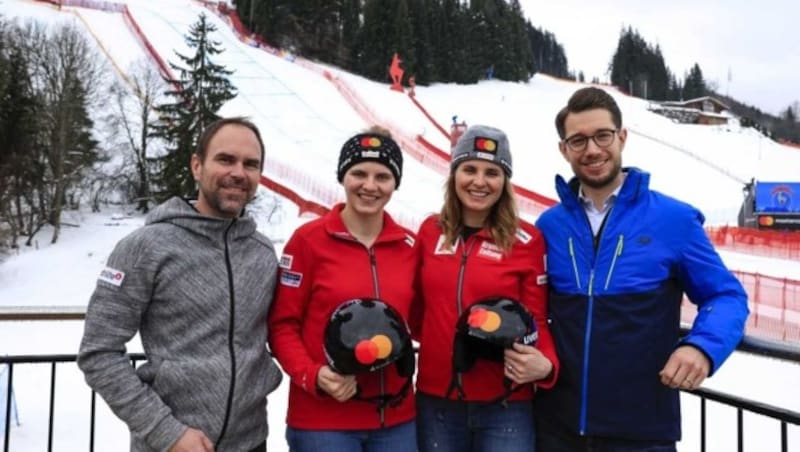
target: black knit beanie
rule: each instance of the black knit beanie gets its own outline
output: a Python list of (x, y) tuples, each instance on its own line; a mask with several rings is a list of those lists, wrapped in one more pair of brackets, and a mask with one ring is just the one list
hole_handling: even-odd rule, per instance
[(382, 164), (388, 168), (396, 179), (395, 189), (399, 187), (401, 179), (403, 158), (401, 150), (395, 141), (391, 138), (383, 135), (371, 133), (362, 133), (354, 136), (347, 140), (343, 145), (340, 152), (337, 175), (337, 180), (341, 183), (347, 170), (354, 165), (366, 161), (374, 161)]

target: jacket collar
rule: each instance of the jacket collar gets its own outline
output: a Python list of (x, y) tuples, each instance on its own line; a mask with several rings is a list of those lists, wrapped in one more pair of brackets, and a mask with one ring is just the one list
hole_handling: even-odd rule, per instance
[(203, 215), (196, 210), (189, 200), (178, 197), (173, 197), (155, 208), (147, 215), (146, 224), (169, 223), (199, 235), (205, 236), (214, 241), (224, 240), (226, 232), (228, 239), (233, 240), (252, 235), (256, 232), (256, 225), (254, 220), (243, 212), (241, 217), (233, 219), (219, 218)]
[[(645, 193), (649, 188), (649, 182), (650, 174), (635, 167), (625, 167), (621, 169), (626, 175), (615, 203), (629, 203), (635, 201), (639, 195)], [(576, 177), (572, 177), (568, 183), (562, 176), (558, 175), (555, 177), (556, 190), (561, 201), (564, 206), (570, 209), (582, 208), (578, 193), (580, 186), (580, 182)]]
[[(355, 240), (346, 227), (341, 218), (341, 211), (345, 208), (345, 203), (339, 203), (332, 208), (324, 217), (325, 230), (329, 234), (335, 237), (351, 240)], [(375, 243), (387, 242), (397, 240), (405, 240), (408, 234), (403, 228), (398, 225), (385, 210), (383, 213), (383, 226), (381, 231), (375, 241)]]

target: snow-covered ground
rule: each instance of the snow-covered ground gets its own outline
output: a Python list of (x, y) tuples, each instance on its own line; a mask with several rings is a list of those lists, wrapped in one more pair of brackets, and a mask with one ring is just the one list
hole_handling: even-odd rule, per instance
[[(241, 94), (224, 107), (224, 115), (250, 115), (262, 130), (267, 148), (267, 174), (314, 200), (324, 201), (318, 193), (308, 192), (298, 173), (333, 193), (341, 193), (334, 176), (339, 147), (348, 136), (368, 126), (326, 79), (298, 65), (241, 43), (221, 19), (208, 15), (220, 29), (217, 38), (227, 50), (218, 61), (237, 71), (233, 78)], [(800, 151), (781, 146), (751, 131), (733, 126), (708, 127), (679, 125), (647, 111), (647, 102), (615, 93), (623, 111), (624, 123), (633, 130), (624, 154), (625, 163), (651, 170), (653, 187), (697, 205), (707, 215), (709, 224), (734, 224), (741, 200), (741, 182), (750, 179), (795, 179), (800, 172)], [(512, 145), (515, 183), (554, 198), (553, 174), (570, 175), (570, 170), (557, 151), (553, 117), (578, 85), (538, 75), (527, 83), (483, 82), (473, 85), (444, 84), (417, 88), (417, 98), (446, 129), (453, 114), (470, 124), (483, 123), (500, 127), (508, 133)], [(107, 256), (117, 240), (144, 222), (142, 218), (111, 206), (100, 214), (68, 213), (78, 228), (64, 228), (59, 243), (51, 247), (47, 230), (39, 234), (36, 249), (26, 249), (0, 264), (0, 305), (85, 305)], [(800, 367), (738, 353), (705, 385), (800, 412), (800, 393), (795, 387), (800, 378)], [(0, 13), (7, 17), (33, 17), (45, 21), (72, 20), (103, 48), (115, 67), (124, 72), (136, 60), (146, 59), (143, 48), (129, 32), (120, 15), (83, 9), (60, 12), (50, 6), (21, 0), (0, 0)], [(15, 366), (15, 388), (21, 426), (12, 428), (11, 451), (43, 450), (46, 446), (49, 366), (43, 365)], [(389, 90), (388, 86), (329, 68), (351, 87), (378, 117), (397, 131), (413, 136), (418, 134), (445, 150), (450, 144), (405, 96)], [(173, 50), (186, 53), (183, 36), (202, 8), (190, 0), (130, 0), (130, 11), (163, 59), (176, 61)], [(58, 369), (54, 449), (59, 450), (86, 450), (88, 442), (89, 392), (74, 364), (61, 364)], [(83, 323), (67, 322), (8, 322), (0, 324), (0, 354), (76, 353)], [(439, 209), (444, 178), (406, 155), (402, 186), (389, 206), (389, 212), (418, 218)], [(299, 218), (295, 206), (283, 199), (278, 215), (266, 219), (268, 195), (262, 192), (256, 212), (260, 227), (280, 248), (296, 227), (308, 218)], [(800, 280), (800, 263), (731, 253), (721, 253), (730, 268)], [(118, 450), (126, 448), (127, 432), (100, 400), (96, 451)], [(710, 428), (711, 452), (735, 449), (735, 412), (713, 408)], [(286, 381), (270, 398), (269, 420), (272, 431), (269, 440), (269, 451), (286, 450), (283, 434), (287, 386)], [(778, 424), (746, 418), (748, 451), (777, 450)], [(682, 452), (698, 450), (698, 412), (696, 398), (684, 396), (685, 439), (680, 446)], [(283, 181), (269, 171), (280, 163), (294, 169), (294, 176)], [(791, 428), (790, 445), (800, 450), (800, 428)], [(130, 351), (141, 350), (135, 340)]]

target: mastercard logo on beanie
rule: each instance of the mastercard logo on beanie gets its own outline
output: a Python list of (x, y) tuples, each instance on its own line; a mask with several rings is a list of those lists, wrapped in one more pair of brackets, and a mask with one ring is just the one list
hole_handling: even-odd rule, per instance
[(363, 136), (360, 140), (360, 145), (364, 148), (377, 148), (381, 146), (382, 142), (380, 138), (376, 136)]
[(494, 153), (497, 149), (498, 145), (496, 141), (492, 139), (483, 137), (477, 137), (474, 142), (474, 149), (477, 151), (487, 152)]
[(473, 125), (459, 138), (451, 152), (451, 173), (462, 163), (469, 160), (480, 160), (492, 162), (500, 166), (509, 178), (512, 174), (512, 160), (508, 136), (501, 130), (493, 127), (482, 125)]
[(337, 173), (337, 179), (341, 184), (345, 174), (352, 166), (365, 161), (371, 161), (379, 163), (387, 167), (395, 178), (395, 188), (399, 187), (402, 175), (403, 156), (398, 144), (391, 137), (373, 133), (362, 133), (353, 136), (344, 143), (340, 152)]

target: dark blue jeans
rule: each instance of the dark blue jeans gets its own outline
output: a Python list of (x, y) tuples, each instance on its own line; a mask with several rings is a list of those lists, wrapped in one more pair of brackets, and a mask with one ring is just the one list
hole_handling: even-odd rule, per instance
[(332, 431), (320, 430), (308, 430), (296, 429), (287, 426), (286, 437), (290, 452), (416, 452), (416, 429), (414, 420), (392, 427), (368, 430), (336, 430)]
[(535, 438), (532, 402), (508, 402), (507, 407), (497, 403), (492, 404), (456, 401), (418, 394), (417, 399), (417, 431), (419, 452), (533, 452)]
[(581, 436), (543, 418), (540, 412), (536, 422), (537, 436), (537, 452), (676, 452), (675, 442), (669, 441), (629, 440), (628, 439), (590, 436)]

